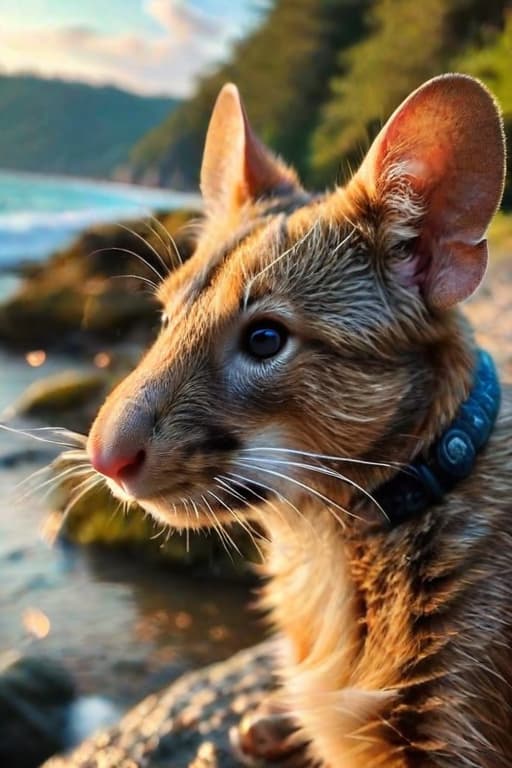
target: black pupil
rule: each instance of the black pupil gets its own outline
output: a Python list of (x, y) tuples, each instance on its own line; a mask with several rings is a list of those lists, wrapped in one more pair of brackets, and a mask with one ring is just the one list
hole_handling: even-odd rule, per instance
[(278, 354), (284, 343), (284, 333), (279, 329), (271, 327), (258, 327), (249, 332), (247, 343), (248, 352), (253, 356), (262, 359), (268, 358)]

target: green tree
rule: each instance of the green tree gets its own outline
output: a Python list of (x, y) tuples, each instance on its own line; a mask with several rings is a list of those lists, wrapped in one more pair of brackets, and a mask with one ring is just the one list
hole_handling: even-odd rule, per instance
[(312, 166), (317, 180), (325, 181), (342, 160), (357, 165), (368, 143), (368, 137), (375, 134), (384, 120), (408, 93), (430, 77), (452, 68), (451, 61), (469, 42), (480, 43), (486, 28), (498, 26), (503, 16), (504, 0), (426, 0), (414, 4), (408, 0), (375, 0), (368, 14), (368, 35), (347, 51), (342, 51), (338, 60), (338, 71), (332, 80), (330, 95), (323, 108), (320, 123), (312, 138)]
[(316, 124), (320, 107), (327, 95), (329, 79), (339, 50), (357, 40), (363, 30), (363, 16), (371, 0), (278, 0), (270, 9), (259, 27), (236, 47), (231, 61), (201, 81), (195, 95), (133, 149), (131, 158), (135, 176), (139, 178), (156, 173), (161, 182), (188, 186), (197, 184), (200, 160), (208, 121), (216, 95), (226, 81), (234, 81), (239, 86), (253, 124), (262, 137), (303, 173), (307, 174), (309, 137)]

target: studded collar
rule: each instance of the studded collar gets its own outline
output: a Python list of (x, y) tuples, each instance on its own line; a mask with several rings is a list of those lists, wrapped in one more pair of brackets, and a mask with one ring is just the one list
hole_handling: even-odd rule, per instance
[(479, 350), (472, 389), (468, 397), (460, 407), (455, 418), (431, 447), (428, 453), (400, 470), (398, 474), (378, 488), (374, 493), (375, 498), (386, 514), (392, 528), (420, 513), (430, 506), (439, 502), (462, 480), (471, 474), (478, 454), (486, 444), (493, 429), (499, 409), (501, 392), (495, 365), (490, 355), (485, 350)]

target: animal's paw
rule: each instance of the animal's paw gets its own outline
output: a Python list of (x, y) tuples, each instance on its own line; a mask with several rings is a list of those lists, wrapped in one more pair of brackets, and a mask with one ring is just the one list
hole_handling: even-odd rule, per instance
[(301, 733), (295, 720), (273, 702), (268, 702), (253, 712), (244, 716), (239, 725), (231, 730), (230, 735), (231, 744), (238, 758), (243, 764), (252, 768), (261, 768), (275, 766), (275, 768), (314, 768), (315, 764), (308, 753), (308, 744)]

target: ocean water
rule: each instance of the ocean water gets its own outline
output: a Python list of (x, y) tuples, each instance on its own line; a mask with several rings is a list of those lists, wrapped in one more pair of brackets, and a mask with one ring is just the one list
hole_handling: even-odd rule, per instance
[(56, 249), (62, 247), (81, 230), (92, 224), (126, 219), (148, 215), (158, 210), (171, 210), (186, 206), (198, 206), (198, 195), (181, 193), (170, 190), (148, 188), (125, 184), (0, 171), (0, 270), (13, 267), (28, 260), (40, 260)]

